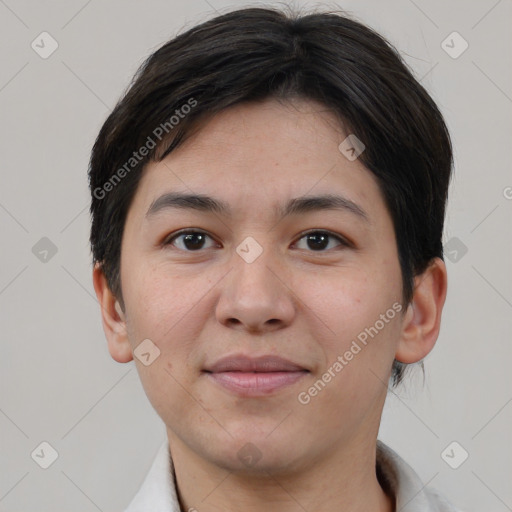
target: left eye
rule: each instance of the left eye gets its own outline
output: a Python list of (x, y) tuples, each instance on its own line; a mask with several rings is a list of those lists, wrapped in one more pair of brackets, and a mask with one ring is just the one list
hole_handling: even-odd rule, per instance
[(329, 232), (323, 231), (312, 231), (307, 233), (300, 238), (299, 242), (304, 239), (309, 249), (310, 248), (316, 252), (322, 251), (329, 246), (329, 239), (333, 239), (337, 241), (338, 245), (345, 246), (350, 245), (342, 238)]

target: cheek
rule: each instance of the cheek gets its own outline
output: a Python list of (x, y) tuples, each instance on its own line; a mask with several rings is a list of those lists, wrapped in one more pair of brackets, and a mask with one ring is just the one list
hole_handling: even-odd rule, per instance
[(196, 369), (189, 363), (197, 350), (194, 341), (200, 338), (201, 321), (198, 317), (201, 309), (197, 307), (205, 291), (189, 280), (164, 271), (157, 266), (152, 266), (146, 263), (142, 271), (135, 273), (126, 288), (127, 330), (129, 339), (134, 351), (143, 340), (149, 339), (156, 347), (157, 356), (151, 364), (146, 366), (140, 359), (134, 358), (142, 385), (149, 400), (157, 412), (164, 418), (179, 411), (184, 414), (187, 406), (190, 406), (190, 397), (183, 389), (189, 387), (187, 380), (194, 381)]
[[(401, 281), (393, 276), (393, 268), (385, 272), (370, 267), (358, 268), (354, 267), (338, 269), (334, 272), (301, 277), (298, 294), (305, 305), (304, 313), (310, 316), (310, 334), (321, 350), (322, 356), (318, 371), (322, 372), (334, 365), (340, 355), (343, 359), (343, 373), (347, 379), (357, 381), (361, 372), (367, 374), (370, 368), (378, 375), (385, 375), (392, 363), (400, 327), (398, 309), (401, 309), (400, 298)], [(332, 369), (331, 373), (342, 374)]]
[(143, 329), (147, 334), (158, 335), (166, 324), (169, 329), (173, 323), (173, 319), (182, 316), (193, 293), (188, 289), (186, 295), (182, 280), (177, 276), (165, 271), (159, 266), (147, 261), (142, 261), (137, 265), (131, 265), (138, 270), (129, 274), (129, 264), (125, 267), (126, 278), (123, 283), (123, 290), (129, 315), (132, 320), (132, 328), (139, 331)]
[[(398, 302), (387, 302), (381, 298), (376, 299), (376, 294), (369, 293), (358, 296), (358, 301), (342, 303), (348, 306), (332, 315), (332, 325), (336, 334), (322, 339), (316, 338), (323, 351), (323, 363), (318, 369), (308, 386), (301, 389), (302, 394), (298, 398), (308, 412), (308, 421), (313, 421), (318, 429), (333, 428), (342, 434), (350, 423), (358, 425), (376, 411), (380, 411), (380, 405), (386, 394), (400, 328), (400, 312), (395, 311), (401, 306)], [(356, 304), (353, 308), (349, 308), (350, 304)]]
[(197, 340), (201, 339), (201, 334), (208, 316), (212, 314), (208, 291), (216, 281), (198, 273), (192, 275), (157, 264), (152, 265), (146, 262), (143, 271), (137, 273), (126, 288), (127, 326), (130, 342), (134, 348), (144, 339), (149, 339), (159, 348), (161, 363), (165, 361), (172, 372), (184, 373), (187, 366), (196, 355), (199, 348)]
[(304, 305), (304, 313), (315, 319), (321, 329), (315, 337), (319, 337), (321, 332), (326, 333), (327, 348), (336, 348), (341, 340), (347, 340), (360, 326), (365, 324), (374, 314), (378, 307), (377, 301), (378, 295), (370, 275), (363, 269), (353, 266), (341, 268), (334, 268), (314, 274), (305, 273), (295, 282), (294, 289)]

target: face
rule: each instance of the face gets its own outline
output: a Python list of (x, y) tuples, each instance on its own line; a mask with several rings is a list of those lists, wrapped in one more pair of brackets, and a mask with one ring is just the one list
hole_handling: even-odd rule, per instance
[[(375, 178), (358, 160), (350, 160), (337, 148), (346, 137), (335, 117), (317, 102), (299, 101), (285, 105), (269, 100), (263, 103), (238, 105), (215, 116), (164, 161), (147, 165), (127, 217), (121, 249), (121, 276), (128, 344), (146, 355), (135, 360), (145, 392), (168, 429), (168, 435), (204, 459), (231, 470), (248, 467), (246, 454), (258, 460), (258, 469), (300, 468), (341, 449), (376, 438), (388, 380), (402, 326), (401, 301), (402, 282), (393, 225)], [(179, 199), (166, 194), (202, 195), (217, 202)], [(302, 201), (330, 195), (322, 200)]]

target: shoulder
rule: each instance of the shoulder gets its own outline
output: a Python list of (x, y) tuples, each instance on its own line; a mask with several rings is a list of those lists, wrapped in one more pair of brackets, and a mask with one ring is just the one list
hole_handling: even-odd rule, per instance
[(418, 475), (409, 464), (393, 450), (381, 441), (377, 440), (377, 476), (383, 488), (395, 496), (396, 510), (402, 512), (463, 512), (452, 504), (447, 498), (434, 488), (422, 482)]
[(167, 439), (162, 443), (142, 484), (124, 512), (146, 512), (150, 510), (153, 512), (180, 512), (179, 503), (177, 497), (173, 465)]

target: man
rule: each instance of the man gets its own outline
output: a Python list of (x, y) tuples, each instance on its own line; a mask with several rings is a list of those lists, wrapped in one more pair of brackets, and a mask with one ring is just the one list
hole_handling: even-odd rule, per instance
[(127, 511), (221, 510), (412, 511), (457, 510), (432, 489), (424, 488), (414, 471), (377, 437), (388, 381), (397, 386), (407, 365), (422, 361), (436, 343), (448, 284), (441, 240), (452, 161), (452, 146), (443, 118), (430, 96), (413, 77), (396, 52), (381, 36), (358, 22), (337, 14), (286, 15), (276, 9), (241, 9), (205, 22), (168, 42), (149, 57), (99, 133), (91, 157), (93, 278), (111, 356), (120, 363), (135, 361), (146, 395), (166, 426), (167, 437), (144, 484)]

